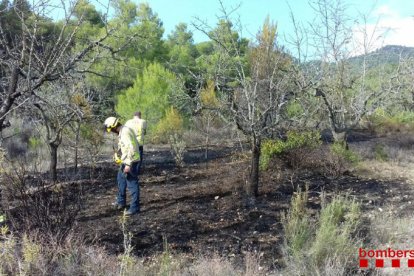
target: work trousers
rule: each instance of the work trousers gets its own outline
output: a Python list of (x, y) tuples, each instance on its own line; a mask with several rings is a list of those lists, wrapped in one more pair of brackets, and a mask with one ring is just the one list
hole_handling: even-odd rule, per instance
[(128, 188), (129, 194), (130, 192), (131, 201), (129, 209), (130, 213), (136, 213), (140, 211), (140, 205), (139, 201), (140, 193), (140, 189), (138, 179), (139, 162), (133, 162), (130, 167), (130, 172), (124, 174), (124, 169), (125, 165), (123, 163), (120, 167), (117, 177), (118, 187), (117, 204), (120, 206), (126, 206), (126, 189)]

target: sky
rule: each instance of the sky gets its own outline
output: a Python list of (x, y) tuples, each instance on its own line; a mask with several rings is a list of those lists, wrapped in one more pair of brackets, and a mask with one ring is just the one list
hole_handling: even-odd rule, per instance
[[(387, 45), (398, 45), (414, 47), (414, 0), (344, 0), (348, 8), (349, 15), (356, 19), (361, 13), (365, 14), (369, 14), (368, 19), (367, 29), (371, 31), (377, 29), (377, 36), (381, 32), (388, 30), (376, 43), (372, 48), (376, 48)], [(267, 16), (276, 23), (278, 27), (279, 37), (282, 39), (293, 33), (293, 25), (290, 16), (289, 6), (290, 6), (296, 19), (306, 24), (311, 21), (314, 16), (312, 9), (308, 5), (308, 0), (221, 0), (226, 10), (230, 11), (237, 7), (239, 7), (230, 15), (234, 18), (239, 18), (242, 23), (244, 37), (251, 38), (257, 33)], [(179, 22), (187, 23), (192, 30), (195, 42), (199, 42), (207, 40), (206, 36), (191, 26), (191, 22), (197, 22), (196, 18), (207, 21), (209, 25), (214, 26), (218, 19), (222, 14), (219, 0), (148, 0), (146, 1), (163, 22), (165, 30), (165, 36), (169, 34)], [(358, 38), (357, 30), (362, 28), (355, 22), (354, 30)]]
[[(354, 39), (359, 42), (362, 37), (360, 30), (365, 29), (376, 38), (370, 47), (372, 51), (386, 45), (398, 45), (414, 47), (414, 0), (342, 0), (347, 6), (347, 14), (355, 20), (353, 27)], [(230, 15), (233, 20), (239, 18), (242, 26), (242, 36), (249, 39), (253, 38), (261, 27), (267, 15), (278, 27), (278, 35), (280, 44), (287, 46), (287, 38), (293, 34), (294, 30), (290, 14), (290, 8), (296, 20), (308, 26), (314, 17), (314, 13), (308, 4), (308, 0), (221, 0), (227, 12), (233, 11)], [(136, 3), (147, 2), (162, 21), (165, 30), (164, 37), (166, 38), (174, 29), (177, 24), (182, 22), (187, 23), (189, 28), (193, 33), (193, 38), (196, 43), (209, 40), (207, 36), (194, 28), (192, 24), (201, 20), (206, 22), (213, 28), (222, 15), (220, 1), (214, 0), (129, 0)], [(90, 0), (98, 8), (107, 5), (109, 0)], [(366, 25), (361, 25), (361, 14), (368, 15)], [(361, 54), (359, 48), (354, 54)]]

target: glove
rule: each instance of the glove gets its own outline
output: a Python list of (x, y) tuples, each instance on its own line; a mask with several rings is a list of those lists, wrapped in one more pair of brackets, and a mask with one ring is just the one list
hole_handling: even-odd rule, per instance
[(116, 165), (120, 165), (122, 162), (122, 161), (119, 157), (117, 153), (114, 153), (113, 157), (113, 161), (114, 161)]

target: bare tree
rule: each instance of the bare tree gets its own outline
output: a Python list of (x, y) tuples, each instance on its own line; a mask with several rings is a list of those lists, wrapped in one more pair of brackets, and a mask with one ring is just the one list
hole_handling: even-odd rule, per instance
[[(104, 27), (92, 37), (87, 38), (82, 44), (75, 43), (83, 27), (87, 23), (83, 14), (76, 9), (82, 2), (81, 0), (61, 1), (60, 7), (56, 7), (56, 2), (42, 1), (33, 1), (31, 8), (25, 0), (14, 1), (12, 5), (7, 5), (0, 10), (0, 17), (8, 15), (14, 19), (14, 25), (6, 20), (0, 20), (0, 131), (10, 125), (8, 118), (11, 111), (23, 105), (41, 88), (47, 83), (57, 81), (74, 72), (91, 72), (91, 67), (99, 57), (115, 54), (117, 50), (104, 43), (115, 33), (115, 27), (111, 27), (103, 20)], [(64, 18), (56, 24), (46, 17), (52, 12), (58, 13), (59, 11), (64, 14)], [(102, 20), (106, 19), (106, 16), (102, 16)], [(27, 3), (23, 5), (17, 3)]]
[[(296, 32), (295, 38), (291, 40), (292, 44), (298, 50), (297, 55), (302, 68), (297, 77), (303, 88), (307, 89), (320, 99), (323, 110), (329, 120), (329, 125), (335, 140), (346, 144), (346, 137), (351, 128), (356, 127), (364, 116), (370, 113), (382, 104), (390, 91), (389, 79), (384, 70), (369, 70), (376, 65), (374, 59), (367, 54), (379, 43), (381, 31), (378, 27), (378, 23), (369, 33), (367, 23), (367, 17), (361, 15), (362, 23), (356, 25), (356, 21), (347, 16), (347, 7), (342, 0), (316, 0), (309, 3), (315, 14), (315, 18), (307, 28), (302, 25), (292, 16)], [(374, 85), (372, 79), (377, 79)], [(313, 55), (308, 55), (310, 51)], [(359, 26), (358, 30), (355, 26)]]
[(405, 56), (400, 59), (398, 67), (397, 73), (393, 79), (392, 77), (391, 84), (392, 90), (397, 98), (396, 103), (402, 107), (404, 111), (408, 111), (413, 112), (414, 110), (414, 81), (413, 83), (414, 75), (414, 56)]
[[(221, 112), (231, 119), (244, 134), (250, 138), (252, 156), (251, 161), (249, 178), (246, 182), (245, 191), (251, 200), (258, 195), (259, 179), (259, 163), (262, 139), (277, 136), (286, 120), (285, 112), (289, 101), (294, 97), (295, 87), (290, 69), (291, 59), (276, 42), (277, 29), (275, 24), (267, 18), (257, 36), (255, 42), (250, 44), (250, 52), (246, 59), (240, 51), (240, 37), (234, 34), (229, 17), (224, 8), (222, 10), (225, 18), (227, 35), (215, 35), (211, 32), (207, 32), (205, 25), (200, 24), (195, 27), (207, 34), (221, 49), (220, 57), (222, 62), (217, 63), (216, 71), (219, 77), (215, 78), (216, 87), (219, 92), (219, 97), (222, 101)], [(229, 65), (233, 75), (227, 73), (228, 82), (222, 83), (223, 75), (220, 71), (221, 68), (229, 69)]]
[(87, 89), (85, 89), (81, 82), (70, 79), (70, 82), (56, 82), (43, 86), (41, 90), (36, 92), (33, 102), (35, 109), (34, 117), (40, 117), (41, 129), (44, 129), (47, 143), (50, 151), (50, 172), (52, 180), (57, 181), (58, 149), (62, 142), (62, 138), (63, 132), (69, 128), (70, 124), (81, 121), (90, 116), (92, 111), (90, 104), (91, 100), (88, 96)]

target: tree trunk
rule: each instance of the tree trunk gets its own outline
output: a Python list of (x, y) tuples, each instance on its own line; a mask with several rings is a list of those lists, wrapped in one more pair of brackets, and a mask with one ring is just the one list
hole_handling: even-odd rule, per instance
[(50, 152), (50, 175), (52, 180), (55, 181), (57, 180), (57, 159), (58, 145), (54, 144), (55, 143), (51, 143), (49, 144)]
[(78, 123), (76, 131), (75, 144), (75, 149), (74, 164), (74, 168), (76, 174), (78, 171), (78, 154), (79, 148), (78, 150), (79, 145), (80, 135), (80, 123)]
[(254, 136), (252, 143), (252, 156), (251, 160), (250, 173), (249, 180), (246, 184), (246, 190), (247, 196), (251, 197), (255, 197), (258, 195), (259, 175), (259, 162), (260, 156), (261, 140), (255, 137)]
[(209, 138), (210, 120), (210, 116), (208, 113), (207, 118), (207, 124), (206, 133), (205, 150), (205, 158), (207, 164), (208, 156), (208, 152)]
[(20, 98), (20, 93), (16, 93), (20, 69), (16, 66), (14, 66), (13, 70), (12, 68), (12, 73), (9, 85), (7, 91), (7, 95), (2, 99), (0, 109), (0, 132), (4, 130), (6, 128), (10, 126), (10, 122), (6, 121), (6, 116), (12, 107), (15, 101), (19, 96)]
[(338, 131), (332, 130), (332, 131), (334, 142), (337, 142), (343, 144), (345, 148), (346, 149), (348, 150), (349, 148), (347, 140), (347, 132), (346, 130), (342, 131)]

